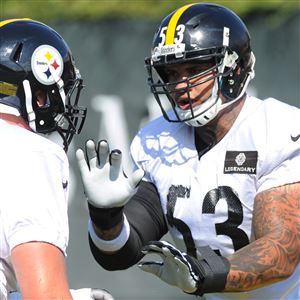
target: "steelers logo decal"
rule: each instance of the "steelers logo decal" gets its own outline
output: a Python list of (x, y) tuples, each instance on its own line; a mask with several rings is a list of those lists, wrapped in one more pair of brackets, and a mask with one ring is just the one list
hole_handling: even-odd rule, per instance
[(58, 51), (58, 50), (53, 47), (49, 45), (42, 45), (36, 48), (32, 56), (31, 61), (31, 65), (33, 73), (36, 79), (41, 83), (46, 85), (50, 85), (56, 82), (61, 76), (63, 72), (63, 61), (62, 57)]

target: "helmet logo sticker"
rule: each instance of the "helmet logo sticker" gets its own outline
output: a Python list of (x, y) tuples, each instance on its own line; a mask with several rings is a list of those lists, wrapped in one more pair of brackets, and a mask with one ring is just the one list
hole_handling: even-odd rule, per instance
[(35, 77), (39, 82), (46, 85), (50, 85), (56, 82), (61, 76), (63, 72), (63, 61), (62, 57), (57, 49), (49, 45), (42, 45), (35, 49), (34, 53), (32, 54), (31, 63), (32, 70)]

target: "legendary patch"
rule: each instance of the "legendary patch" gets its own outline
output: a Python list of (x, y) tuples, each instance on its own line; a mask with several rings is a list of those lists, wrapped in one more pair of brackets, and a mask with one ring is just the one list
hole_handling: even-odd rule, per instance
[(62, 57), (58, 51), (58, 50), (53, 47), (49, 45), (42, 45), (36, 48), (32, 56), (31, 61), (31, 65), (33, 73), (37, 80), (43, 84), (47, 85), (51, 85), (59, 80), (63, 72), (63, 61)]
[(224, 167), (224, 174), (236, 173), (245, 174), (256, 174), (256, 167), (257, 163), (258, 155), (257, 151), (227, 151), (226, 153)]

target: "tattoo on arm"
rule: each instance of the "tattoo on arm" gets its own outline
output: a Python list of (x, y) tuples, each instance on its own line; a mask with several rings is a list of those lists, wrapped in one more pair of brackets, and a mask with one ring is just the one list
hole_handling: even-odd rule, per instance
[(300, 183), (295, 183), (278, 187), (259, 193), (256, 197), (254, 207), (252, 224), (255, 241), (246, 246), (235, 253), (230, 257), (231, 269), (228, 275), (225, 291), (243, 291), (250, 290), (285, 279), (292, 274), (300, 260), (300, 213), (299, 209), (300, 203)]

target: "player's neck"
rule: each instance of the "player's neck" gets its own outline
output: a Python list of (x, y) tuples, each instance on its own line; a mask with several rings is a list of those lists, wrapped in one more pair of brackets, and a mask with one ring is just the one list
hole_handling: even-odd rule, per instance
[(0, 112), (0, 119), (1, 119), (10, 124), (18, 126), (22, 128), (24, 128), (28, 130), (31, 130), (27, 123), (24, 120), (21, 116), (16, 116), (11, 114), (3, 113)]
[(219, 113), (219, 114), (215, 119), (204, 126), (195, 128), (195, 133), (202, 141), (208, 145), (214, 145), (221, 141), (226, 134), (230, 130), (238, 116), (242, 108), (245, 101), (245, 96), (244, 98), (229, 106)]

